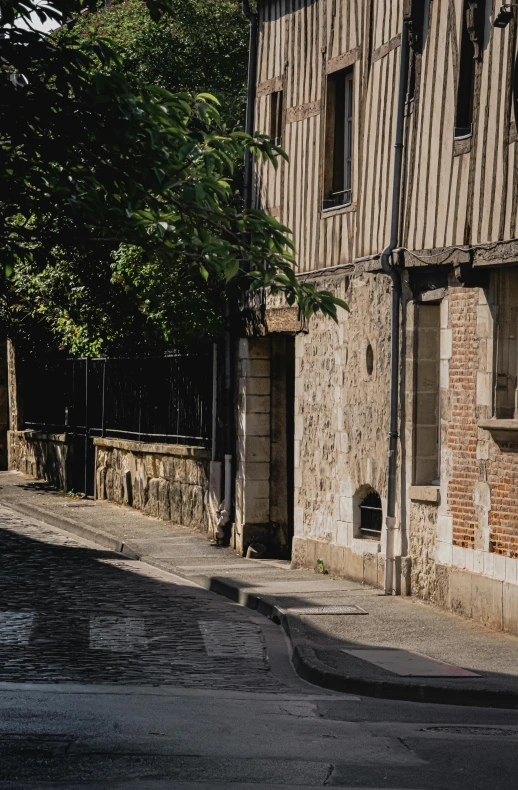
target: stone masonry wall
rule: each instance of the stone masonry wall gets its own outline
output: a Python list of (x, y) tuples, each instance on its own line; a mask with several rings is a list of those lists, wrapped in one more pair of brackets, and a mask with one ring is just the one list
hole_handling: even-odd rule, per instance
[[(316, 315), (309, 321), (309, 333), (296, 337), (295, 402), (295, 531), (293, 564), (308, 565), (325, 550), (330, 570), (377, 584), (382, 578), (381, 541), (361, 538), (359, 534), (359, 502), (369, 486), (381, 495), (384, 515), (386, 511), (387, 445), (389, 429), (391, 284), (389, 278), (380, 274), (361, 274), (350, 277), (342, 273), (319, 278), (318, 286), (335, 292), (349, 304), (350, 312), (339, 311), (338, 324)], [(368, 363), (371, 346), (373, 363), (371, 372)]]
[(61, 490), (68, 490), (67, 481), (67, 471), (71, 458), (71, 449), (68, 443), (66, 434), (46, 434), (28, 430), (24, 431), (8, 431), (9, 460), (8, 467), (10, 471), (18, 471), (36, 478), (45, 480)]
[(202, 448), (160, 444), (151, 444), (115, 439), (95, 438), (96, 452), (96, 498), (109, 500), (134, 507), (149, 515), (207, 532), (210, 524), (208, 508), (209, 494), (210, 453)]

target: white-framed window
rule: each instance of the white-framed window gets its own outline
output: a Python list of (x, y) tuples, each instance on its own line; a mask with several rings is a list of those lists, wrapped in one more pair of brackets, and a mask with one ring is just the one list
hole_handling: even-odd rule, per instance
[(345, 69), (330, 74), (327, 80), (326, 129), (324, 183), (323, 209), (327, 209), (352, 203), (354, 113), (354, 74), (353, 69)]

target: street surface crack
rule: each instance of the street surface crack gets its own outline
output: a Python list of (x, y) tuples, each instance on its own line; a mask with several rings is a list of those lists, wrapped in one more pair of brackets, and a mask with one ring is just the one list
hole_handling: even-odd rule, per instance
[(329, 765), (329, 766), (327, 774), (324, 780), (323, 785), (325, 786), (329, 785), (330, 781), (331, 778), (334, 771), (334, 765)]

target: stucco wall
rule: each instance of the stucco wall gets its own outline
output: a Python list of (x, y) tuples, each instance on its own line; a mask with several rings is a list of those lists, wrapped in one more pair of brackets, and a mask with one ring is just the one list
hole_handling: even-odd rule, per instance
[(174, 445), (142, 443), (117, 439), (98, 438), (94, 440), (96, 447), (96, 497), (132, 506), (149, 515), (205, 531), (209, 530), (209, 510), (210, 452), (200, 448)]

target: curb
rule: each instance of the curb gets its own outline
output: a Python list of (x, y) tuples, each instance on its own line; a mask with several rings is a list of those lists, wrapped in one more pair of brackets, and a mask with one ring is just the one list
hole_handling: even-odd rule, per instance
[[(354, 675), (347, 675), (339, 673), (320, 660), (313, 648), (308, 645), (294, 644), (290, 630), (290, 618), (297, 622), (297, 617), (289, 614), (278, 606), (273, 598), (250, 593), (220, 577), (203, 575), (194, 576), (174, 571), (176, 575), (243, 606), (257, 612), (281, 627), (290, 641), (292, 649), (292, 663), (297, 674), (309, 683), (330, 690), (385, 699), (439, 704), (518, 709), (518, 694), (510, 692), (472, 689), (447, 688), (416, 683), (410, 685), (387, 681), (370, 680)], [(88, 527), (68, 518), (29, 504), (0, 499), (0, 504), (26, 516), (93, 542), (130, 559), (138, 560), (171, 573), (171, 569), (159, 561), (137, 553), (134, 549), (105, 532)]]
[(290, 642), (292, 649), (292, 662), (296, 672), (303, 679), (314, 685), (330, 690), (392, 700), (479, 707), (489, 707), (511, 709), (518, 709), (518, 694), (496, 690), (447, 688), (418, 683), (410, 684), (399, 684), (395, 682), (370, 680), (354, 675), (346, 675), (337, 672), (319, 659), (314, 649), (309, 646), (294, 644), (290, 630), (290, 618), (297, 622), (297, 617), (288, 613), (276, 605), (273, 599), (247, 592), (218, 577), (204, 577), (204, 587), (212, 591), (261, 614), (283, 628)]
[(81, 524), (64, 516), (57, 515), (50, 511), (26, 503), (12, 502), (10, 500), (0, 499), (0, 505), (7, 507), (14, 511), (30, 517), (44, 523), (96, 543), (115, 552), (119, 553), (131, 559), (138, 560), (142, 558), (138, 554), (126, 544), (118, 540), (109, 534)]

